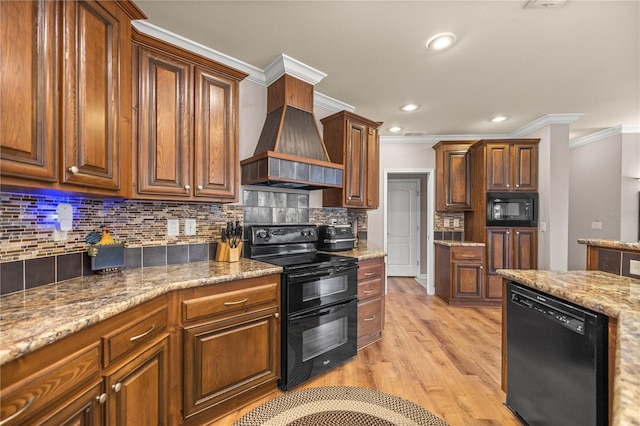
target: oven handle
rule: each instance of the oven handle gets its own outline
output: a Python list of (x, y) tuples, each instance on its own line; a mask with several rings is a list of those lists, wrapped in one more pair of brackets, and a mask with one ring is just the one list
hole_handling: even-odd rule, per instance
[(312, 317), (317, 317), (327, 315), (332, 313), (338, 310), (351, 303), (357, 302), (357, 299), (353, 299), (349, 301), (338, 305), (337, 305), (326, 308), (313, 311), (309, 313), (299, 315), (291, 316), (289, 320), (294, 321)]

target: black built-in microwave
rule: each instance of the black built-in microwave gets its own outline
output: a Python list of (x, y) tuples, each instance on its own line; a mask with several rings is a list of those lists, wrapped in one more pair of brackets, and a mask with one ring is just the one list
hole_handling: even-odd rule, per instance
[(538, 192), (487, 192), (487, 226), (507, 226), (536, 227), (538, 218)]

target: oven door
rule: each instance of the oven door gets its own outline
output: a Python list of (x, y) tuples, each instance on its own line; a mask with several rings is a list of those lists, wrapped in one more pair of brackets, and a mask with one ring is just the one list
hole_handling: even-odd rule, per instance
[(357, 352), (357, 313), (358, 299), (352, 299), (351, 301), (288, 317), (283, 332), (283, 341), (281, 377), (279, 384), (280, 389), (289, 390), (311, 378), (323, 373), (341, 364), (355, 356)]
[(300, 271), (293, 271), (283, 275), (284, 281), (283, 285), (285, 304), (284, 310), (286, 315), (304, 312), (351, 299), (357, 296), (357, 264), (345, 265), (335, 267), (311, 268)]

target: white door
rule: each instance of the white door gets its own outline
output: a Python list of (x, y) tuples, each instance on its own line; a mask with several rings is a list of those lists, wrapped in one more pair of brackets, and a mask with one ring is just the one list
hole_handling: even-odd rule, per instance
[(409, 276), (414, 277), (418, 275), (417, 252), (419, 231), (418, 226), (418, 206), (419, 180), (409, 179), (390, 179), (388, 183), (387, 208), (388, 223), (387, 228), (387, 272), (389, 276)]

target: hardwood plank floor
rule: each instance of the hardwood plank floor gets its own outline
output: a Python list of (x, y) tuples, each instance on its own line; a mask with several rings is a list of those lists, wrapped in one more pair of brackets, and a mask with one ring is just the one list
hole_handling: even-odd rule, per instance
[[(521, 424), (504, 405), (505, 395), (500, 388), (501, 310), (496, 308), (451, 308), (435, 297), (427, 295), (425, 288), (411, 278), (389, 277), (386, 301), (386, 321), (382, 339), (360, 351), (355, 359), (305, 384), (299, 388), (343, 385), (371, 388), (413, 401), (445, 420), (452, 426), (467, 425), (496, 425), (505, 426)], [(211, 424), (218, 426), (230, 425), (241, 416), (263, 403), (284, 393), (275, 391), (265, 397)]]

